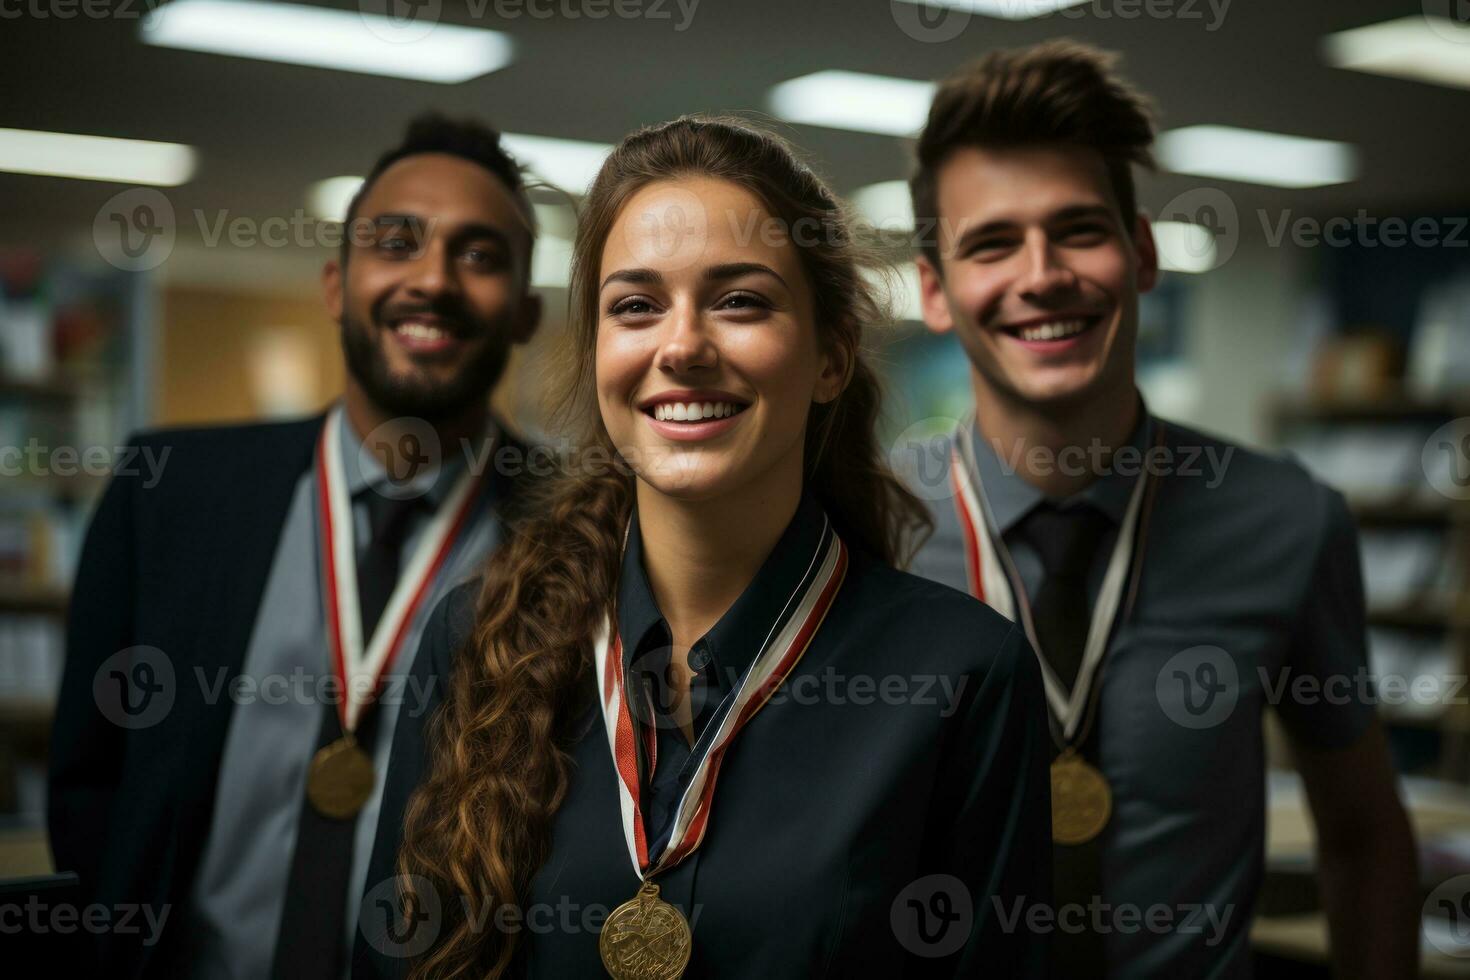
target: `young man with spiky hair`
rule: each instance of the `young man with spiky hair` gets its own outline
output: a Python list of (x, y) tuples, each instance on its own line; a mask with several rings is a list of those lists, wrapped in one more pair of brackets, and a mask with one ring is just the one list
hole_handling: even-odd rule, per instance
[(1139, 295), (1154, 286), (1159, 270), (1149, 222), (1138, 210), (1131, 168), (1151, 165), (1152, 119), (1146, 101), (1115, 73), (1111, 57), (1072, 42), (988, 54), (941, 84), (921, 138), (911, 188), (922, 247), (918, 260), (925, 322), (934, 333), (955, 334), (970, 360), (975, 412), (947, 438), (913, 448), (917, 489), (934, 502), (938, 529), (914, 569), (980, 597), (1024, 624), (1042, 661), (1056, 753), (1052, 773), (1056, 893), (1045, 911), (1006, 910), (1018, 927), (1050, 931), (1058, 977), (1236, 977), (1250, 974), (1249, 922), (1264, 871), (1263, 713), (1273, 701), (1287, 732), (1318, 830), (1319, 881), (1340, 976), (1398, 978), (1413, 975), (1418, 907), (1412, 839), (1379, 723), (1358, 679), (1365, 676), (1364, 607), (1354, 526), (1343, 498), (1291, 462), (1240, 448), (1149, 414), (1134, 381)]
[(87, 536), (70, 611), (67, 660), (52, 741), (49, 825), (57, 869), (78, 872), (85, 903), (145, 911), (157, 931), (116, 929), (87, 937), (88, 977), (329, 979), (344, 974), (377, 823), (382, 783), (397, 717), (426, 705), (428, 694), (403, 685), (428, 614), (439, 597), (474, 573), (504, 533), (507, 510), (514, 503), (523, 450), (490, 415), (489, 398), (513, 347), (532, 336), (541, 308), (529, 284), (534, 228), (520, 170), (488, 126), (429, 115), (413, 121), (401, 143), (380, 158), (351, 204), (342, 251), (322, 271), (327, 313), (339, 324), (347, 369), (345, 397), (322, 415), (294, 422), (147, 433), (137, 441), (169, 455), (156, 486), (120, 475), (109, 486)]

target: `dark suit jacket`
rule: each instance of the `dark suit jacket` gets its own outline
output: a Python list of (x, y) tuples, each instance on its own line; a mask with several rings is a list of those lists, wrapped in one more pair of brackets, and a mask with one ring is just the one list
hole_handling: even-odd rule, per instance
[[(285, 423), (153, 432), (137, 436), (132, 445), (168, 455), (156, 486), (144, 486), (144, 477), (116, 475), (105, 493), (87, 535), (69, 612), (67, 657), (51, 740), (48, 822), (56, 868), (79, 873), (83, 904), (152, 906), (153, 915), (177, 919), (196, 872), (210, 824), (216, 781), (233, 702), (230, 697), (207, 697), (222, 667), (232, 681), (239, 673), (296, 482), (311, 467), (323, 416)], [(95, 976), (134, 978), (157, 973), (172, 941), (167, 919), (159, 943), (149, 946), (147, 929), (86, 937)], [(109, 679), (97, 674), (108, 658), (140, 646), (164, 652), (173, 680), (160, 675), (160, 657), (135, 652), (129, 671), (150, 662), (161, 705), (135, 701), (139, 716), (119, 722), (115, 704), (107, 712)], [(510, 482), (495, 475), (490, 500), (504, 499)], [(209, 681), (196, 683), (196, 667)]]
[[(1046, 940), (1013, 919), (1018, 907), (1050, 902), (1051, 856), (1048, 762), (1050, 749), (1039, 669), (1023, 633), (986, 606), (950, 588), (891, 569), (855, 553), (846, 579), (821, 630), (789, 679), (791, 698), (768, 704), (725, 754), (706, 841), (691, 857), (658, 878), (664, 899), (680, 907), (693, 928), (693, 956), (684, 978), (939, 977), (1037, 978), (1046, 972)], [(554, 820), (552, 853), (533, 880), (529, 904), (522, 910), (518, 975), (549, 980), (604, 976), (597, 945), (603, 918), (638, 890), (620, 823), (616, 779), (591, 677), (588, 708), (573, 753), (572, 786)], [(353, 959), (353, 980), (402, 978), (414, 956), (437, 939), (454, 895), (435, 895), (415, 929), (396, 919), (396, 860), (405, 808), (430, 759), (429, 727), (455, 660), (474, 626), (477, 584), (467, 582), (442, 599), (427, 626), (413, 671), (433, 694), (429, 710), (397, 726)], [(907, 694), (884, 703), (856, 681), (907, 681)], [(815, 700), (797, 678), (828, 678)], [(486, 929), (496, 928), (497, 913), (475, 908)], [(939, 678), (952, 683), (953, 700), (940, 694)]]

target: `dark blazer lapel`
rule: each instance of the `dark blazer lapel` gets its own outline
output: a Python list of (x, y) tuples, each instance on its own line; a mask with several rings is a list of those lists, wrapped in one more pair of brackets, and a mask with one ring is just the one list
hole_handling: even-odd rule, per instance
[(228, 511), (238, 517), (220, 526), (210, 548), (225, 571), (222, 587), (212, 589), (205, 609), (200, 609), (201, 634), (212, 639), (199, 650), (198, 664), (212, 686), (221, 675), (226, 678), (217, 703), (209, 704), (202, 698), (181, 703), (189, 713), (182, 730), (188, 742), (189, 761), (178, 774), (189, 782), (181, 788), (179, 836), (174, 881), (187, 884), (193, 877), (209, 825), (218, 773), (233, 702), (225, 693), (239, 675), (297, 482), (312, 466), (324, 416), (318, 416), (277, 430), (271, 438), (243, 448), (220, 470), (218, 492), (229, 495)]

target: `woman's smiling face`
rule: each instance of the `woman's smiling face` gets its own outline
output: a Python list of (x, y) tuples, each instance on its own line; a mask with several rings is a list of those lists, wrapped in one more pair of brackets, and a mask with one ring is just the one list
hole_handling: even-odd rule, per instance
[(842, 383), (841, 370), (818, 342), (812, 295), (796, 248), (758, 197), (734, 183), (703, 176), (653, 182), (630, 197), (610, 229), (601, 256), (597, 313), (596, 380), (600, 414), (615, 446), (644, 483), (658, 492), (688, 499), (712, 499), (745, 489), (755, 491), (801, 481), (805, 432), (811, 403), (836, 398)]

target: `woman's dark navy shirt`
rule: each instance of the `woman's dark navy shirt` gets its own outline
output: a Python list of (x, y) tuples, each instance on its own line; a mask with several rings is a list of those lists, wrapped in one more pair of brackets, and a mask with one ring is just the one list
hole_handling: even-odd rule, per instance
[[(1050, 901), (1049, 746), (1040, 670), (1022, 632), (1000, 615), (962, 592), (897, 571), (851, 548), (849, 568), (824, 622), (792, 673), (729, 747), (722, 764), (703, 846), (657, 879), (663, 898), (681, 908), (693, 931), (693, 953), (685, 977), (786, 978), (877, 976), (1031, 977), (1045, 974), (1044, 937), (1028, 931), (1021, 910)], [(524, 909), (499, 921), (519, 930), (524, 975), (554, 979), (604, 976), (597, 944), (602, 921), (639, 888), (621, 824), (615, 771), (589, 671), (581, 738), (571, 747), (575, 768), (568, 796), (554, 819), (551, 855), (535, 877)], [(399, 977), (407, 974), (406, 951), (430, 943), (439, 923), (433, 912), (410, 928), (395, 920), (395, 864), (406, 803), (429, 766), (428, 721), (449, 682), (453, 658), (473, 631), (477, 582), (451, 593), (435, 610), (413, 668), (418, 690), (431, 692), (423, 711), (403, 710), (389, 767), (353, 961), (354, 978)], [(754, 657), (809, 560), (826, 518), (806, 500), (753, 582), (691, 653), (696, 740)], [(669, 639), (643, 572), (633, 527), (619, 594), (619, 628), (631, 676), (660, 672)], [(682, 734), (664, 722), (652, 786), (644, 759), (642, 795), (663, 794), (659, 820), (666, 820), (688, 778), (684, 759), (663, 754)]]

